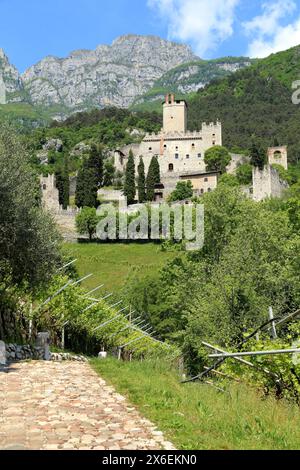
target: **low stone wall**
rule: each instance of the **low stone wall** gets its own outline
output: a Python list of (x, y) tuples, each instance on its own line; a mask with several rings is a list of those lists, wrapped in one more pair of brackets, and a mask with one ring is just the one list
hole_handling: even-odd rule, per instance
[[(2, 341), (2, 351), (3, 359), (5, 356), (5, 360), (1, 361), (1, 365), (5, 365), (4, 362), (8, 363), (17, 361), (32, 360), (44, 360), (45, 354), (45, 348), (43, 347), (27, 345), (18, 345), (10, 343), (5, 345), (5, 352), (4, 349), (4, 344)], [(50, 360), (59, 362), (66, 361), (87, 362), (87, 360), (84, 356), (74, 355), (67, 353), (50, 353)]]
[(43, 360), (45, 352), (44, 348), (35, 346), (26, 345), (6, 344), (6, 358), (8, 362), (14, 361), (31, 359), (36, 360)]
[(73, 355), (69, 353), (51, 353), (51, 361), (61, 362), (64, 361), (84, 362), (88, 362), (87, 358), (83, 357), (85, 356)]

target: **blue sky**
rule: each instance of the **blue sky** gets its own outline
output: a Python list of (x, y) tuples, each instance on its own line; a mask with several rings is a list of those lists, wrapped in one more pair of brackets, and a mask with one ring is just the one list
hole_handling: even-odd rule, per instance
[(21, 72), (47, 55), (65, 56), (73, 50), (82, 48), (93, 49), (100, 44), (109, 44), (118, 36), (129, 33), (158, 35), (164, 38), (189, 44), (197, 54), (204, 58), (213, 58), (228, 55), (248, 55), (260, 57), (300, 44), (300, 0), (131, 0), (0, 0), (0, 45)]

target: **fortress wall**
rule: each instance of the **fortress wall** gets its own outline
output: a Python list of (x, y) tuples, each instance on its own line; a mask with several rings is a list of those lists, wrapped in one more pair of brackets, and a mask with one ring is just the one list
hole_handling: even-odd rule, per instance
[(267, 198), (274, 197), (281, 197), (284, 191), (288, 188), (288, 184), (280, 179), (279, 174), (276, 170), (269, 165), (267, 165), (262, 171), (258, 168), (253, 168), (253, 199), (256, 201), (261, 201)]

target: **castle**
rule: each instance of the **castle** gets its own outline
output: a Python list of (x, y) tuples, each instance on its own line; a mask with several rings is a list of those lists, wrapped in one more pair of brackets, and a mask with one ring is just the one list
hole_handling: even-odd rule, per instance
[(187, 113), (188, 107), (186, 101), (182, 100), (178, 101), (172, 93), (166, 96), (163, 106), (163, 127), (159, 133), (146, 134), (143, 140), (140, 144), (129, 145), (115, 151), (115, 165), (116, 169), (123, 172), (125, 170), (130, 150), (133, 152), (135, 159), (143, 156), (146, 174), (153, 156), (157, 157), (159, 162), (161, 173), (161, 178), (164, 191), (164, 197), (172, 191), (180, 179), (186, 179), (195, 180), (195, 192), (203, 193), (215, 189), (217, 182), (217, 178), (218, 174), (213, 172), (207, 173), (204, 159), (205, 151), (216, 145), (222, 145), (222, 126), (220, 122), (207, 124), (203, 123), (200, 131), (191, 132), (187, 130)]
[[(188, 107), (185, 100), (175, 100), (174, 94), (168, 94), (163, 105), (163, 127), (159, 133), (146, 134), (144, 138), (140, 144), (132, 144), (116, 150), (114, 156), (114, 162), (117, 170), (124, 172), (127, 164), (130, 151), (132, 151), (136, 161), (136, 173), (138, 165), (138, 159), (142, 155), (147, 174), (151, 160), (155, 155), (158, 159), (161, 173), (161, 184), (156, 190), (156, 200), (165, 199), (175, 188), (178, 181), (192, 181), (195, 196), (200, 196), (207, 192), (213, 191), (218, 185), (219, 172), (207, 172), (204, 160), (205, 152), (214, 145), (222, 146), (222, 127), (221, 122), (211, 123), (202, 123), (201, 130), (192, 132), (187, 130), (187, 117)], [(268, 162), (264, 169), (253, 168), (253, 184), (248, 195), (258, 202), (268, 197), (280, 197), (288, 185), (281, 180), (278, 171), (271, 166), (279, 163), (283, 168), (288, 169), (287, 147), (273, 147), (268, 149)], [(248, 162), (249, 158), (242, 155), (231, 154), (232, 161), (227, 168), (228, 173), (235, 174), (237, 167), (241, 164)]]
[(258, 202), (270, 197), (281, 197), (283, 193), (288, 187), (288, 183), (281, 180), (279, 173), (272, 165), (276, 164), (282, 166), (286, 171), (288, 168), (288, 161), (287, 146), (281, 146), (279, 147), (271, 147), (268, 149), (267, 164), (261, 171), (259, 168), (253, 168), (252, 177), (253, 182), (252, 187), (252, 196), (254, 200)]

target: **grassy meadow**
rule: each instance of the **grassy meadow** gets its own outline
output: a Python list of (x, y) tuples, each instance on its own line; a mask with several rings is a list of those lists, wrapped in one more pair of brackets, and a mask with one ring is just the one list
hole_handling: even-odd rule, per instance
[(105, 244), (97, 243), (66, 243), (64, 246), (64, 252), (68, 255), (77, 260), (76, 267), (80, 276), (82, 277), (90, 273), (95, 274), (83, 283), (84, 287), (91, 289), (101, 284), (105, 284), (104, 291), (115, 292), (123, 287), (128, 276), (133, 269), (139, 269), (142, 276), (157, 270), (177, 253), (173, 252), (162, 252), (159, 244), (151, 243), (144, 244), (132, 243), (128, 244), (116, 243)]
[(227, 393), (219, 392), (208, 385), (198, 383), (188, 384), (181, 384), (179, 374), (163, 361), (125, 362), (120, 362), (112, 358), (102, 361), (94, 358), (91, 363), (94, 369), (137, 407), (143, 415), (156, 424), (175, 445), (179, 450), (281, 450), (298, 449), (300, 440), (300, 415), (298, 406), (287, 403), (283, 400), (277, 401), (272, 397), (262, 398), (256, 390), (240, 384), (229, 384)]

